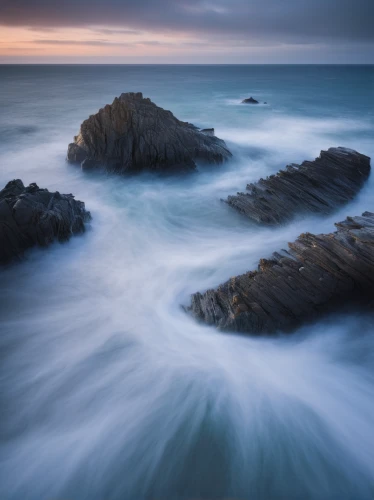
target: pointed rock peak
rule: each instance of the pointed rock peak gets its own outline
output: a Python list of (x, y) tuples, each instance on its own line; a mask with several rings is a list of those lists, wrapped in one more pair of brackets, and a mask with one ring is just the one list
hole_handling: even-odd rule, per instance
[(111, 105), (107, 105), (82, 123), (79, 134), (74, 138), (74, 142), (69, 145), (67, 159), (72, 162), (80, 163), (83, 169), (88, 169), (104, 167), (110, 171), (123, 172), (133, 172), (142, 170), (165, 171), (187, 171), (196, 168), (195, 161), (218, 164), (230, 158), (231, 154), (223, 141), (214, 136), (214, 129), (202, 132), (196, 127), (188, 123), (178, 120), (171, 112), (159, 107), (148, 98), (143, 98), (142, 92), (134, 93), (121, 93), (120, 98), (116, 97)]

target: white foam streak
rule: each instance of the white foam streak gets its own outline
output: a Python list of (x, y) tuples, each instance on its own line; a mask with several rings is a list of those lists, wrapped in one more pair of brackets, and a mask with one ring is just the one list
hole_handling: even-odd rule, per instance
[(279, 230), (256, 228), (218, 199), (245, 188), (246, 183), (273, 173), (287, 163), (315, 157), (321, 148), (333, 145), (341, 138), (344, 144), (374, 155), (373, 145), (354, 134), (367, 130), (366, 122), (272, 117), (244, 129), (217, 127), (216, 133), (231, 142), (237, 157), (229, 166), (200, 170), (198, 175), (182, 179), (156, 179), (146, 175), (131, 179), (85, 175), (65, 164), (62, 153), (68, 137), (42, 147), (28, 143), (19, 152), (6, 150), (2, 178), (7, 181), (14, 172), (26, 182), (37, 181), (41, 186), (72, 193), (84, 200), (94, 216), (90, 230), (66, 244), (30, 252), (26, 261), (3, 272), (0, 285), (2, 324), (0, 344), (3, 355), (0, 380), (3, 400), (0, 497), (12, 500), (48, 498), (90, 500), (119, 500), (209, 498), (266, 499), (368, 499), (374, 496), (374, 439), (373, 318), (349, 316), (327, 319), (287, 337), (256, 339), (223, 334), (194, 322), (179, 306), (188, 303), (190, 293), (218, 285), (229, 277), (256, 267), (259, 258), (285, 247), (303, 231), (333, 231), (333, 222), (365, 210), (373, 210), (372, 180), (353, 203), (327, 218), (304, 217)]

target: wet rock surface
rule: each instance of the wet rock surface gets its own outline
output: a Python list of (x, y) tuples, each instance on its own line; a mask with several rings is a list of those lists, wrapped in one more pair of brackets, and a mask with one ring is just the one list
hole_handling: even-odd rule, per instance
[(293, 219), (296, 215), (306, 213), (314, 213), (329, 214), (335, 209), (353, 199), (370, 174), (370, 158), (353, 150), (339, 147), (320, 152), (320, 156), (313, 161), (304, 161), (301, 165), (291, 164), (276, 174), (252, 184), (247, 185), (247, 192), (228, 197), (226, 202), (231, 206), (251, 219), (261, 224), (274, 225), (285, 223)]
[(85, 228), (85, 223), (91, 219), (90, 213), (86, 210), (83, 202), (75, 200), (73, 195), (69, 194), (64, 195), (57, 192), (52, 193), (45, 189), (41, 189), (34, 183), (25, 188), (21, 180), (17, 179), (9, 182), (0, 193), (0, 263), (4, 264), (22, 256), (25, 250), (36, 245), (47, 247), (53, 240), (66, 241), (74, 234), (83, 232)]
[(209, 128), (205, 129), (201, 129), (200, 131), (205, 134), (211, 136), (215, 136), (215, 132), (214, 128)]
[(181, 171), (192, 170), (196, 168), (195, 161), (218, 164), (230, 158), (231, 154), (223, 141), (216, 137), (211, 133), (197, 129), (194, 125), (178, 120), (172, 113), (159, 107), (140, 93), (124, 93), (113, 101), (112, 105), (107, 105), (82, 123), (79, 134), (75, 137), (75, 141), (68, 148), (67, 159), (71, 162), (81, 163), (83, 169), (88, 169), (104, 167), (108, 170), (122, 173), (140, 171), (144, 169), (160, 171), (168, 170)]
[(259, 101), (256, 100), (252, 97), (248, 98), (247, 98), (242, 101), (242, 103), (249, 104), (259, 104)]
[(289, 249), (274, 253), (269, 259), (260, 259), (258, 269), (232, 278), (217, 288), (192, 295), (191, 304), (188, 310), (198, 320), (225, 330), (255, 334), (268, 333), (278, 330), (286, 331), (298, 326), (303, 322), (330, 310), (332, 306), (342, 309), (355, 300), (362, 298), (363, 303), (370, 303), (374, 297), (374, 214), (366, 211), (362, 216), (348, 217), (345, 221), (336, 224), (337, 232), (318, 235), (307, 233), (300, 235), (296, 241), (289, 244)]

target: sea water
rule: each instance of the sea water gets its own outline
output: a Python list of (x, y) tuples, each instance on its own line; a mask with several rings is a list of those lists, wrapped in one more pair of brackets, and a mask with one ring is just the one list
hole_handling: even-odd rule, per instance
[[(326, 317), (293, 333), (261, 338), (224, 334), (195, 322), (180, 306), (188, 304), (191, 293), (213, 287), (235, 275), (256, 268), (259, 259), (285, 247), (302, 232), (332, 232), (336, 221), (374, 209), (374, 176), (352, 202), (327, 217), (304, 216), (277, 230), (257, 227), (219, 200), (289, 164), (314, 159), (322, 149), (344, 145), (374, 158), (374, 66), (128, 66), (0, 66), (0, 187), (15, 177), (61, 193), (72, 193), (90, 209), (93, 218), (85, 233), (65, 243), (28, 251), (25, 260), (1, 271), (0, 282), (0, 499), (10, 500), (281, 499), (370, 499), (374, 497), (374, 315), (343, 314)], [(204, 128), (213, 127), (234, 154), (233, 160), (221, 166), (199, 167), (198, 174), (182, 177), (156, 177), (146, 173), (133, 177), (83, 173), (79, 167), (66, 163), (66, 150), (83, 120), (123, 92), (139, 91), (183, 120)], [(240, 100), (252, 96), (261, 102), (257, 105), (242, 105)]]

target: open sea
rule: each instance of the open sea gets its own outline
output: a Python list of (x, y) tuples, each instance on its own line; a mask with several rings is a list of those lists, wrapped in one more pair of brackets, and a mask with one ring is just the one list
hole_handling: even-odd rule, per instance
[[(219, 200), (244, 189), (247, 183), (274, 173), (286, 165), (317, 157), (321, 149), (344, 145), (374, 158), (374, 66), (73, 66), (4, 66), (0, 66), (0, 189), (15, 177), (61, 193), (73, 193), (94, 216), (85, 233), (69, 242), (27, 252), (25, 260), (0, 271), (0, 500), (369, 500), (374, 498), (374, 314), (359, 315), (346, 312), (328, 316), (289, 335), (254, 337), (225, 334), (197, 323), (182, 311), (191, 293), (213, 287), (238, 274), (256, 268), (259, 259), (285, 247), (302, 232), (332, 232), (336, 221), (374, 209), (374, 173), (353, 202), (328, 217), (303, 216), (282, 229), (258, 228)], [(198, 173), (182, 177), (157, 177), (146, 173), (133, 177), (88, 173), (66, 162), (66, 151), (83, 120), (122, 93), (139, 91), (175, 115), (202, 128), (213, 127), (235, 156), (223, 166), (199, 167)], [(262, 103), (256, 106), (239, 104), (243, 98), (252, 96)]]

